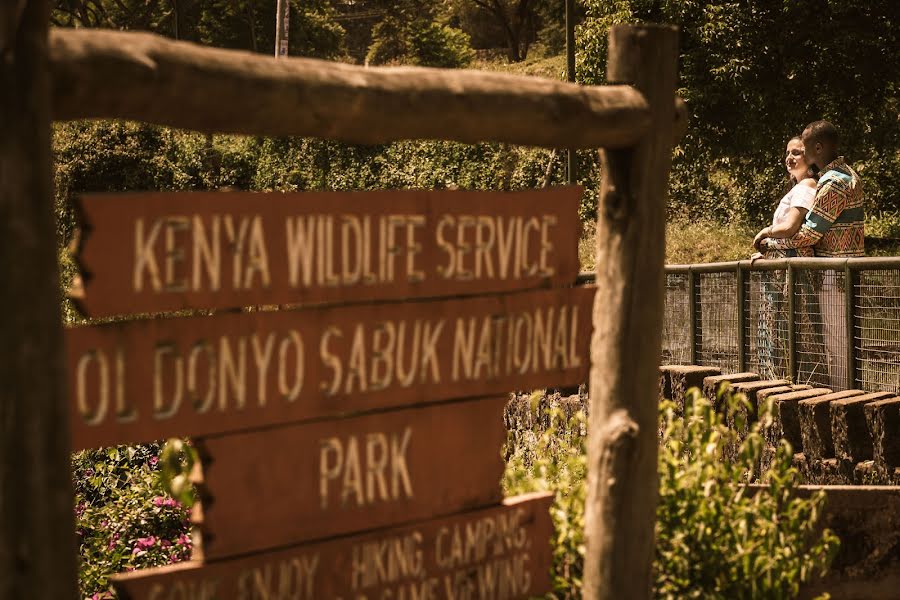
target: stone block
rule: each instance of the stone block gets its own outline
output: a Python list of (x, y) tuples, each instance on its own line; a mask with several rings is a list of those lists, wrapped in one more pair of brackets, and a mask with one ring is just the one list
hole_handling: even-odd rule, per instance
[(802, 400), (798, 404), (802, 443), (805, 453), (811, 460), (816, 461), (835, 457), (832, 433), (830, 405), (832, 401), (863, 395), (866, 393), (860, 390), (847, 390)]
[(832, 436), (833, 440), (835, 457), (839, 460), (853, 464), (873, 459), (873, 447), (872, 438), (868, 429), (864, 409), (865, 405), (878, 400), (894, 397), (894, 394), (887, 392), (875, 392), (832, 401), (830, 405)]
[(799, 401), (832, 393), (832, 389), (824, 388), (813, 388), (771, 395), (766, 399), (772, 401), (772, 420), (770, 425), (764, 428), (762, 432), (767, 442), (774, 446), (783, 438), (790, 443), (795, 452), (802, 452), (803, 448), (800, 430), (800, 422), (797, 408)]
[(873, 458), (876, 468), (884, 469), (890, 472), (896, 467), (900, 466), (900, 398), (896, 397), (878, 400), (865, 405), (864, 410), (868, 428), (873, 444)]
[(721, 369), (714, 367), (708, 367), (692, 365), (667, 365), (660, 368), (660, 385), (661, 397), (673, 400), (677, 406), (676, 410), (679, 414), (683, 414), (685, 394), (691, 387), (696, 387), (702, 390), (705, 378), (721, 374)]
[(758, 374), (747, 372), (739, 373), (720, 375), (707, 376), (703, 381), (703, 386), (702, 390), (704, 395), (715, 408), (719, 411), (718, 400), (718, 392), (722, 383), (726, 382), (730, 384), (753, 381), (757, 381), (760, 379)]

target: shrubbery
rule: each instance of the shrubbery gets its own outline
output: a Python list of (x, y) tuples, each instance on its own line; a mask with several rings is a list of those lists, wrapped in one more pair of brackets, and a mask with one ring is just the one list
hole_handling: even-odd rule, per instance
[(116, 573), (166, 564), (188, 559), (192, 548), (188, 510), (164, 492), (160, 477), (158, 444), (123, 446), (77, 452), (72, 458), (76, 527), (80, 560), (79, 581), (82, 597), (94, 600), (108, 597), (109, 576)]
[[(659, 500), (656, 529), (655, 597), (669, 599), (693, 598), (716, 599), (795, 597), (801, 584), (825, 572), (837, 552), (838, 540), (831, 531), (817, 529), (825, 498), (821, 491), (807, 500), (796, 495), (798, 471), (790, 466), (792, 449), (783, 441), (757, 489), (745, 485), (757, 471), (763, 446), (757, 422), (743, 442), (696, 390), (690, 391), (686, 417), (677, 416), (672, 402), (661, 404), (661, 434), (659, 456)], [(506, 423), (518, 424), (523, 429), (511, 431), (505, 487), (508, 494), (549, 489), (557, 494), (552, 514), (558, 534), (554, 542), (555, 598), (580, 598), (584, 548), (583, 536), (586, 464), (585, 451), (586, 432), (584, 410), (573, 410), (573, 403), (534, 394), (531, 403), (519, 401), (510, 406)], [(747, 399), (741, 394), (721, 399), (733, 411)]]
[[(253, 191), (358, 190), (401, 188), (438, 189), (459, 187), (465, 189), (514, 189), (543, 187), (548, 165), (552, 161), (550, 183), (563, 184), (565, 176), (564, 154), (553, 155), (548, 150), (489, 143), (471, 145), (436, 141), (408, 141), (376, 146), (354, 146), (326, 140), (295, 138), (267, 138), (221, 135), (209, 136), (148, 125), (116, 121), (57, 123), (54, 128), (55, 178), (57, 194), (57, 220), (61, 241), (69, 239), (73, 225), (72, 201), (74, 194), (88, 192), (166, 190), (206, 190), (227, 187)], [(598, 180), (590, 153), (579, 156), (586, 190), (582, 207), (582, 216), (591, 217), (596, 206), (595, 191)]]

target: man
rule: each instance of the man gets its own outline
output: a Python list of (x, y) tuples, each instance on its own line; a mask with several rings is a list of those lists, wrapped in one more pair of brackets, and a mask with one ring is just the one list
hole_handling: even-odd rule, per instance
[[(864, 256), (864, 222), (863, 187), (858, 175), (839, 154), (839, 135), (834, 125), (826, 121), (816, 121), (806, 126), (801, 137), (807, 162), (819, 175), (814, 203), (799, 231), (787, 239), (764, 239), (762, 246), (769, 249), (795, 250), (805, 255), (811, 247), (816, 257), (853, 257)], [(824, 272), (818, 294), (829, 383), (834, 390), (847, 389), (855, 383), (847, 380), (847, 345), (844, 297), (842, 287), (837, 280), (836, 271), (830, 270)]]
[(816, 257), (849, 257), (864, 256), (864, 237), (863, 186), (856, 172), (847, 165), (843, 157), (839, 155), (839, 135), (834, 125), (826, 121), (816, 121), (806, 127), (801, 136), (807, 161), (820, 175), (817, 185), (815, 201), (799, 231), (790, 238), (763, 240), (762, 248), (788, 250), (812, 247)]

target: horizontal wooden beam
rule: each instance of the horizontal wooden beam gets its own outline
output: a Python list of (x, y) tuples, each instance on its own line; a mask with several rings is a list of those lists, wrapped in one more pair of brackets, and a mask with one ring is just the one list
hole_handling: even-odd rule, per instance
[[(276, 59), (254, 53), (205, 47), (144, 33), (100, 30), (53, 29), (50, 35), (50, 63), (53, 87), (53, 119), (120, 118), (206, 132), (285, 136), (310, 136), (360, 144), (377, 144), (403, 139), (442, 139), (468, 143), (491, 141), (542, 147), (611, 148), (632, 146), (646, 134), (650, 123), (647, 103), (642, 95), (629, 85), (584, 86), (547, 79), (481, 71), (404, 67), (364, 67), (304, 58)], [(676, 123), (686, 123), (686, 111), (682, 102), (674, 107)]]

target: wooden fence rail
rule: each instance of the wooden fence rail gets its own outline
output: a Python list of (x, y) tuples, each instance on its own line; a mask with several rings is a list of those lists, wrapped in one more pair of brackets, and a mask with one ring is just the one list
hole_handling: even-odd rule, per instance
[[(650, 128), (650, 113), (642, 93), (627, 85), (590, 87), (539, 78), (487, 72), (409, 67), (369, 68), (311, 59), (279, 60), (247, 52), (204, 47), (146, 33), (51, 29), (49, 55), (52, 78), (52, 115), (55, 120), (90, 118), (124, 118), (204, 132), (283, 136), (288, 135), (319, 137), (361, 144), (376, 144), (405, 139), (439, 139), (470, 143), (492, 141), (552, 148), (618, 148), (631, 146), (644, 137)], [(683, 101), (675, 106), (676, 129), (683, 132), (687, 119)]]

